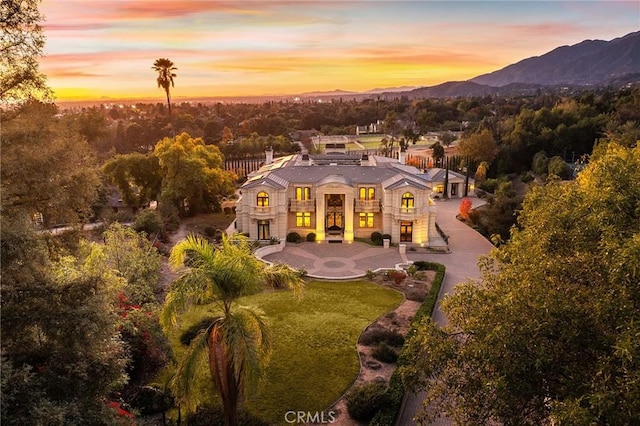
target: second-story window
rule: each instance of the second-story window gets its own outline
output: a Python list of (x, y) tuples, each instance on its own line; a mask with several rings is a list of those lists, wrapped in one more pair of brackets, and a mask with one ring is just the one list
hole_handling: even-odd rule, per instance
[(309, 212), (299, 212), (297, 213), (296, 214), (296, 226), (299, 227), (311, 227), (311, 216)]
[(359, 199), (363, 201), (366, 200), (374, 200), (375, 198), (375, 188), (371, 187), (367, 188), (362, 186), (359, 190)]
[(414, 197), (412, 193), (408, 192), (407, 192), (402, 195), (402, 208), (407, 209), (413, 208), (414, 206)]
[(306, 200), (310, 200), (311, 196), (310, 195), (310, 187), (296, 187), (296, 200), (301, 201)]
[(269, 196), (266, 192), (262, 191), (257, 194), (257, 206), (262, 207), (268, 207), (269, 205)]

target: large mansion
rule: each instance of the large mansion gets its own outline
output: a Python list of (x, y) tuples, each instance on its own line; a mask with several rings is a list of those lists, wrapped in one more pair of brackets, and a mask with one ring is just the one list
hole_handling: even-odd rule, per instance
[[(247, 233), (251, 239), (268, 240), (274, 237), (283, 239), (293, 231), (304, 237), (310, 233), (315, 233), (316, 241), (339, 240), (350, 242), (356, 237), (369, 238), (373, 232), (391, 235), (391, 242), (427, 246), (439, 239), (436, 230), (436, 206), (431, 196), (436, 187), (441, 184), (432, 180), (436, 175), (423, 172), (415, 167), (404, 164), (404, 156), (402, 152), (399, 160), (378, 156), (338, 152), (319, 155), (297, 154), (273, 159), (272, 151), (267, 151), (267, 158), (264, 166), (250, 175), (240, 190), (241, 195), (236, 205), (236, 231)], [(452, 196), (461, 196), (462, 192), (456, 177), (450, 172), (451, 185), (455, 185)]]

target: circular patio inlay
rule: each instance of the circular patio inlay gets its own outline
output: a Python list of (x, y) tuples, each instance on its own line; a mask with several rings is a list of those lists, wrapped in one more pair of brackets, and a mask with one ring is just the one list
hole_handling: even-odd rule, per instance
[(330, 261), (324, 262), (324, 267), (329, 268), (340, 268), (344, 266), (345, 266), (345, 262), (334, 260)]

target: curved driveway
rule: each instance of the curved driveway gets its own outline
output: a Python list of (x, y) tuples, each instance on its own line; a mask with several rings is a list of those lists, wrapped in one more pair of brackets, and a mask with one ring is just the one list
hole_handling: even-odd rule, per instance
[[(446, 324), (446, 317), (440, 309), (439, 304), (445, 294), (452, 292), (456, 285), (469, 279), (477, 279), (481, 275), (477, 263), (479, 256), (488, 254), (495, 247), (480, 234), (455, 218), (459, 210), (460, 200), (437, 201), (437, 222), (440, 227), (449, 237), (448, 245), (451, 253), (444, 255), (428, 255), (429, 260), (444, 264), (446, 268), (446, 275), (438, 299), (438, 303), (432, 317), (435, 322), (441, 326)], [(406, 426), (415, 425), (413, 418), (421, 408), (421, 404), (424, 399), (424, 393), (418, 394), (405, 394), (400, 415), (397, 422), (398, 426)], [(432, 425), (448, 425), (453, 424), (447, 419), (439, 419)], [(473, 207), (485, 204), (483, 200), (472, 197)]]
[[(450, 253), (437, 254), (433, 253), (429, 254), (407, 251), (405, 255), (400, 255), (397, 248), (386, 249), (379, 247), (371, 247), (363, 243), (341, 244), (324, 243), (320, 244), (305, 243), (293, 246), (288, 244), (282, 252), (264, 256), (264, 260), (285, 262), (295, 267), (305, 269), (310, 276), (338, 279), (361, 277), (369, 270), (380, 268), (390, 268), (407, 261), (425, 260), (445, 264), (446, 274), (438, 300), (440, 301), (445, 294), (452, 292), (456, 285), (469, 279), (475, 279), (481, 277), (477, 262), (479, 256), (488, 254), (493, 247), (483, 236), (456, 219), (461, 199), (443, 201), (437, 201), (437, 222), (440, 227), (449, 237), (449, 245)], [(401, 426), (415, 425), (413, 418), (420, 408), (424, 395), (406, 394), (401, 413), (397, 424)], [(442, 326), (446, 323), (446, 318), (438, 306), (433, 315), (434, 321)], [(484, 203), (484, 201), (470, 196), (474, 208)], [(440, 425), (451, 424), (445, 418), (433, 424)]]

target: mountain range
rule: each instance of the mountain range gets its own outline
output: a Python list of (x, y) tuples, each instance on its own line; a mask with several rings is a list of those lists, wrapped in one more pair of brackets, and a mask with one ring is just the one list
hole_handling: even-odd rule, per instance
[(543, 55), (525, 59), (496, 71), (478, 76), (466, 81), (452, 81), (433, 86), (414, 88), (406, 87), (400, 88), (376, 89), (363, 93), (349, 92), (338, 90), (331, 92), (318, 92), (300, 95), (304, 97), (333, 97), (360, 98), (375, 94), (386, 98), (401, 95), (412, 98), (530, 94), (546, 88), (558, 88), (577, 89), (598, 86), (622, 87), (631, 84), (640, 84), (640, 30), (609, 41), (597, 40), (586, 40), (574, 45), (559, 47)]

